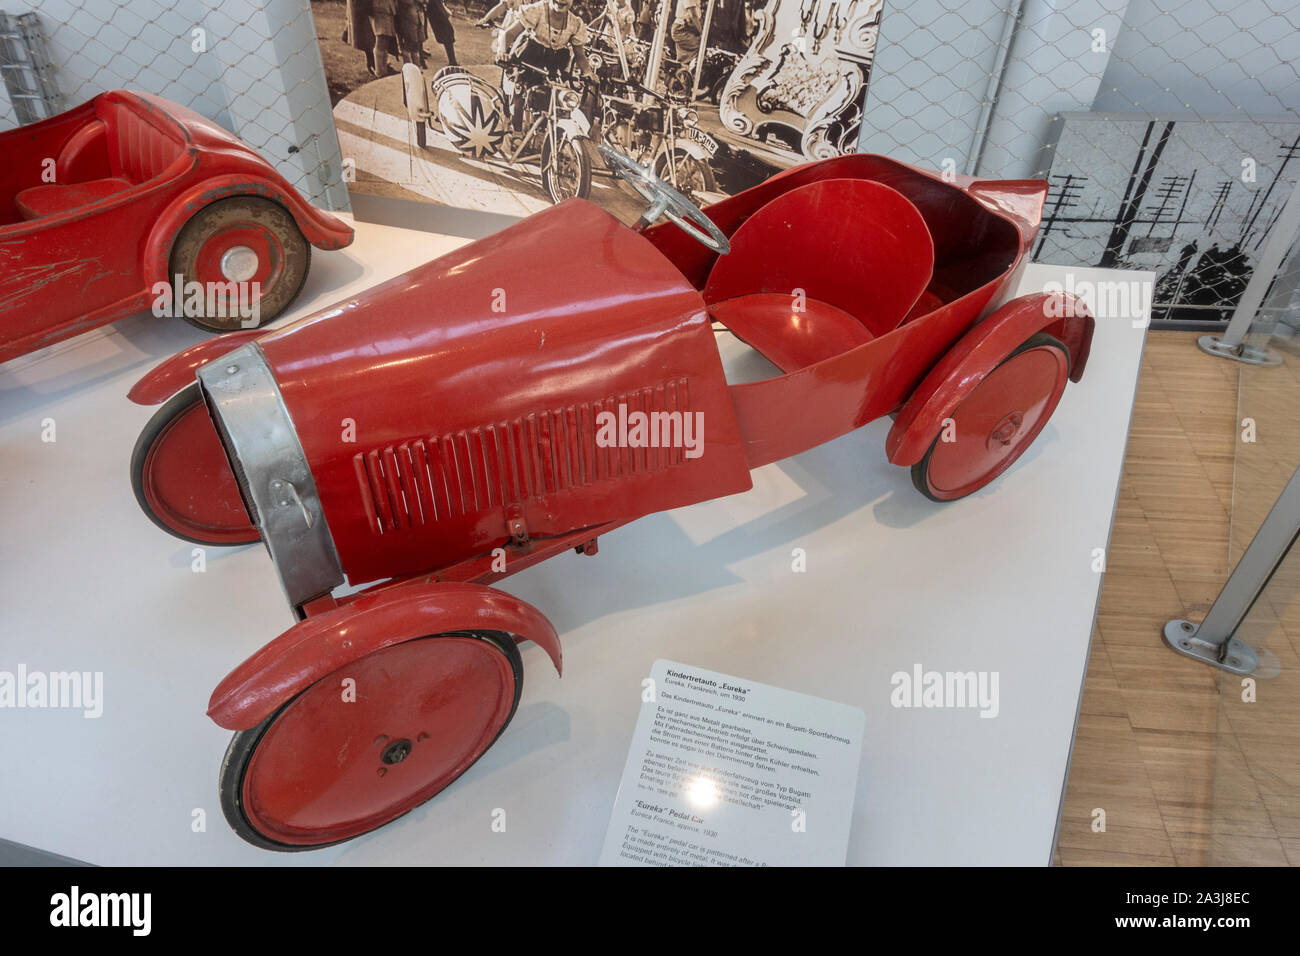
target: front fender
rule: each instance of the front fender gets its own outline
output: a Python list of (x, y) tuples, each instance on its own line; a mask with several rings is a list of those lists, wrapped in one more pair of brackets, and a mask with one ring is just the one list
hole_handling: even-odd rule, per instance
[(557, 119), (556, 124), (557, 129), (567, 138), (575, 142), (579, 149), (582, 149), (582, 140), (589, 138), (590, 124), (581, 122), (571, 117), (562, 117)]
[(708, 164), (712, 158), (699, 144), (687, 137), (683, 136), (678, 138), (674, 144), (672, 144), (673, 148), (680, 149), (688, 155), (701, 162)]
[(203, 341), (170, 357), (152, 369), (136, 382), (126, 396), (133, 402), (142, 405), (156, 405), (165, 401), (182, 388), (194, 382), (198, 368), (237, 348), (245, 343), (266, 333), (266, 329), (248, 329), (226, 333)]
[(943, 426), (943, 422), (1003, 359), (1032, 335), (1043, 330), (1059, 339), (1071, 354), (1070, 380), (1078, 382), (1083, 375), (1095, 324), (1084, 302), (1067, 292), (1030, 294), (1008, 302), (973, 327), (944, 355), (905, 402), (886, 439), (886, 454), (895, 465), (910, 466), (919, 462)]
[(406, 107), (409, 120), (413, 123), (423, 122), (431, 113), (429, 99), (429, 88), (424, 79), (423, 73), (417, 65), (408, 62), (402, 67), (403, 101)]
[(409, 640), (453, 631), (490, 630), (508, 633), (517, 641), (529, 640), (542, 646), (560, 673), (562, 657), (558, 635), (548, 620), (534, 607), (502, 591), (481, 585), (458, 583), (397, 585), (297, 623), (236, 668), (213, 692), (207, 713), (216, 724), (231, 731), (253, 728), (303, 689), (369, 654)]

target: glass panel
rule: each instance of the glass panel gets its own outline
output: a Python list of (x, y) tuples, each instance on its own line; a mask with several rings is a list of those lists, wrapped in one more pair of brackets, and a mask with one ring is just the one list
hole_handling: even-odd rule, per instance
[[(1281, 562), (1236, 634), (1255, 648), (1261, 660), (1258, 670), (1248, 678), (1221, 672), (1207, 862), (1213, 865), (1300, 865), (1300, 551), (1297, 547)], [(1300, 298), (1300, 247), (1294, 246), (1262, 307), (1247, 342), (1274, 350), (1283, 362), (1278, 367), (1239, 365), (1238, 439), (1235, 458), (1230, 540), (1230, 567), (1237, 563), (1300, 462)]]

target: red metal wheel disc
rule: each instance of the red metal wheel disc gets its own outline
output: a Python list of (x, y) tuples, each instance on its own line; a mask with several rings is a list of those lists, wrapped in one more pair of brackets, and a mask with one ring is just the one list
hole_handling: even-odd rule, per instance
[(955, 441), (945, 442), (939, 435), (923, 462), (925, 493), (938, 500), (953, 500), (970, 494), (999, 477), (1031, 445), (1050, 418), (1066, 386), (1069, 373), (1069, 355), (1062, 343), (1043, 333), (1034, 336), (991, 371), (951, 415), (955, 422)]
[(257, 282), (263, 292), (267, 291), (284, 270), (285, 253), (279, 238), (271, 229), (253, 222), (228, 225), (202, 243), (195, 260), (194, 279), (200, 283)]
[[(391, 821), (431, 798), (462, 774), (493, 743), (514, 712), (521, 683), (514, 663), (497, 643), (474, 636), (448, 635), (408, 641), (365, 656), (304, 690), (270, 720), (247, 761), (239, 787), (242, 816), (262, 838), (287, 848), (317, 846), (353, 838)], [(344, 700), (344, 679), (355, 680), (355, 701)]]
[(234, 545), (258, 541), (260, 536), (250, 519), (221, 441), (195, 385), (184, 390), (162, 407), (142, 433), (133, 456), (132, 478), (137, 498), (146, 514), (163, 529), (183, 539), (203, 544)]

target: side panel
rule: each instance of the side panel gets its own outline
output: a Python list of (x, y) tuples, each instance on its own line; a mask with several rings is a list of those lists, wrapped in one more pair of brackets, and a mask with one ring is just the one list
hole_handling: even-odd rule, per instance
[(1082, 301), (1067, 293), (1038, 293), (1012, 300), (985, 319), (958, 342), (931, 371), (902, 408), (886, 440), (886, 451), (890, 461), (900, 466), (910, 466), (920, 461), (942, 426), (943, 421), (1008, 354), (1036, 332), (1045, 331), (1061, 340), (1071, 351), (1071, 378), (1077, 382), (1082, 374), (1092, 336), (1094, 321)]
[[(700, 297), (651, 245), (594, 205), (573, 199), (259, 340), (305, 450), (344, 569), (353, 584), (451, 565), (509, 542), (515, 517), (527, 536), (550, 536), (746, 490), (751, 482), (715, 342)], [(668, 427), (635, 435), (637, 415)], [(600, 424), (608, 419), (614, 428), (602, 436)]]
[(140, 249), (166, 195), (165, 184), (139, 192), (134, 190), (68, 214), (48, 217), (0, 229), (0, 343), (24, 343), (21, 351), (30, 351), (125, 315), (147, 302), (148, 287), (141, 275)]
[(795, 455), (847, 433), (897, 409), (945, 352), (973, 323), (998, 289), (996, 281), (905, 325), (883, 337), (779, 378), (733, 386), (730, 390), (751, 468)]
[(297, 623), (240, 665), (213, 691), (207, 714), (220, 726), (233, 731), (254, 727), (297, 693), (331, 673), (378, 650), (413, 639), (460, 630), (490, 630), (506, 632), (519, 641), (534, 641), (545, 650), (559, 672), (563, 665), (557, 631), (536, 608), (504, 592), (474, 584), (433, 584), (396, 587)]

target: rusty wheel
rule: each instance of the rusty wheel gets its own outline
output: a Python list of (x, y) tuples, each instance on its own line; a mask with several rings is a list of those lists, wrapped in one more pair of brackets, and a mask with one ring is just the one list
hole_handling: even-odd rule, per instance
[[(202, 208), (183, 226), (173, 246), (170, 261), (171, 280), (180, 277), (181, 288), (173, 291), (176, 311), (186, 321), (204, 330), (222, 332), (257, 327), (272, 320), (290, 306), (303, 287), (310, 267), (311, 247), (292, 216), (281, 204), (259, 197), (239, 196), (223, 199)], [(201, 302), (194, 292), (201, 291)]]

